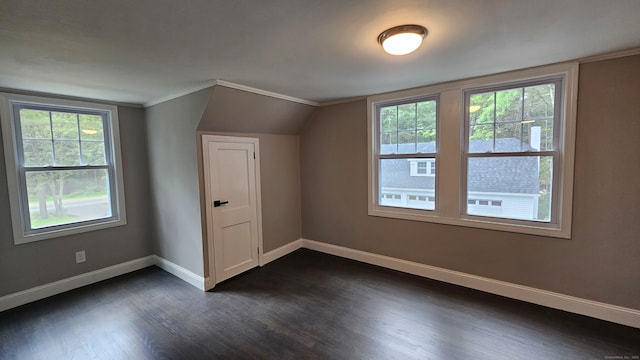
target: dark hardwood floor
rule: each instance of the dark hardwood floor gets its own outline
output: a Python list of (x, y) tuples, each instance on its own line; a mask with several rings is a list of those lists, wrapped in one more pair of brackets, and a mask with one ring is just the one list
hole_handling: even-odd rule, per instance
[(142, 270), (0, 313), (0, 359), (371, 359), (637, 359), (640, 354), (640, 330), (563, 312), (306, 250), (299, 250), (262, 268), (253, 270), (218, 285), (213, 292), (204, 293), (155, 267)]

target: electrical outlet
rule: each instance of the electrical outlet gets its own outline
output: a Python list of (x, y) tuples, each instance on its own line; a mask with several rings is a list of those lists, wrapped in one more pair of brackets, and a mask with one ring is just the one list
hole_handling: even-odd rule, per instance
[(76, 263), (81, 263), (86, 262), (86, 254), (84, 250), (83, 250), (75, 253)]

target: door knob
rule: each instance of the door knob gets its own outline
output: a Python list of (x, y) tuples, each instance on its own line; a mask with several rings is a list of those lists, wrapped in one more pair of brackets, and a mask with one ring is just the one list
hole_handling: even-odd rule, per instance
[(214, 207), (218, 207), (222, 205), (228, 204), (228, 201), (224, 201), (216, 200), (214, 202)]

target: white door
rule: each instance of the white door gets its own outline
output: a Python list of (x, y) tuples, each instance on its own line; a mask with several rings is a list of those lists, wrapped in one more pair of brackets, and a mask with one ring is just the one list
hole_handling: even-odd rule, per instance
[(209, 263), (214, 265), (210, 269), (217, 283), (255, 267), (259, 264), (260, 231), (259, 210), (259, 171), (255, 157), (259, 140), (250, 138), (240, 138), (203, 135), (203, 144), (205, 172), (205, 183), (207, 204), (208, 244), (213, 253), (209, 252)]

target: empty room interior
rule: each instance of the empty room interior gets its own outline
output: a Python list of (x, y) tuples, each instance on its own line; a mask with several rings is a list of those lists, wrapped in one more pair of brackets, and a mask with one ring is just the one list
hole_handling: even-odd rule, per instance
[(582, 0), (268, 1), (5, 1), (0, 7), (0, 359), (259, 359), (640, 359), (640, 0)]

